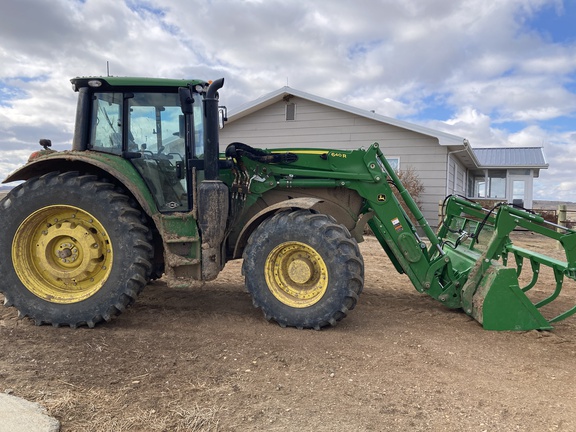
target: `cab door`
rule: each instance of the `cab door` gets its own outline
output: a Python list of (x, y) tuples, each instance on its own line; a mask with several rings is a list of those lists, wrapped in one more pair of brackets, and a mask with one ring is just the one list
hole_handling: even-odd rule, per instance
[(140, 156), (131, 160), (146, 182), (156, 201), (158, 208), (161, 212), (182, 211), (188, 211), (190, 207), (189, 186), (187, 164), (187, 151), (184, 116), (182, 113), (177, 93), (135, 93), (133, 97), (128, 100), (129, 107), (128, 122), (128, 151), (140, 153)]

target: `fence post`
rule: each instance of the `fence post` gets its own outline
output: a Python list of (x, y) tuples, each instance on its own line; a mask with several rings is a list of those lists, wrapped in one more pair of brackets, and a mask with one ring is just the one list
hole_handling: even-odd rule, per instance
[[(565, 204), (560, 204), (558, 207), (558, 225), (562, 226), (563, 227), (567, 227), (567, 205)], [(558, 232), (562, 231), (559, 229), (557, 229)]]
[[(567, 225), (567, 205), (565, 204), (561, 204), (557, 206), (559, 207), (558, 208), (557, 215), (558, 213), (558, 218), (557, 222), (559, 226), (566, 227)], [(564, 249), (561, 243), (557, 241), (556, 245), (558, 250), (560, 250)], [(561, 228), (557, 228), (557, 232), (562, 232)]]

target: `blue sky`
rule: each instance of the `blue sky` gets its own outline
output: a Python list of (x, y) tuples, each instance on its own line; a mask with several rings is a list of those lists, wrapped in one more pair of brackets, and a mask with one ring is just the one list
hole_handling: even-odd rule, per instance
[(540, 33), (545, 37), (549, 38), (552, 42), (561, 44), (566, 43), (572, 43), (576, 42), (576, 33), (574, 28), (576, 13), (576, 2), (572, 0), (565, 1), (560, 5), (553, 2), (543, 7), (539, 12), (529, 19), (526, 24), (534, 31)]
[(570, 175), (576, 162), (576, 24), (576, 0), (358, 0), (354, 2), (347, 0), (126, 0), (18, 0), (0, 14), (0, 174), (2, 178), (25, 161), (30, 152), (38, 149), (38, 138), (51, 138), (56, 149), (69, 149), (72, 136), (76, 95), (70, 90), (70, 77), (105, 74), (108, 60), (112, 75), (125, 75), (212, 79), (225, 76), (226, 86), (221, 93), (223, 102), (231, 109), (285, 85), (329, 99), (465, 137), (476, 147), (503, 146), (542, 146), (550, 166), (535, 182), (535, 198), (576, 201), (576, 180)]

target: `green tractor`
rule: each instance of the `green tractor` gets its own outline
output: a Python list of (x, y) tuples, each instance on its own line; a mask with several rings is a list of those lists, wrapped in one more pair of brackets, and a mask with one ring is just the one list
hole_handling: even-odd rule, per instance
[[(359, 150), (302, 149), (264, 150), (233, 142), (220, 155), (218, 133), (225, 116), (217, 98), (224, 79), (209, 83), (199, 80), (105, 77), (72, 78), (72, 85), (79, 94), (72, 151), (51, 151), (49, 140), (40, 140), (44, 149), (32, 154), (27, 164), (11, 174), (4, 182), (22, 181), (0, 203), (0, 271), (5, 302), (38, 324), (94, 327), (100, 321), (108, 321), (132, 304), (149, 281), (162, 277), (170, 287), (186, 287), (215, 279), (228, 261), (242, 258), (246, 288), (267, 319), (284, 326), (318, 329), (338, 323), (355, 306), (364, 284), (364, 264), (358, 246), (367, 223), (399, 273), (405, 273), (418, 291), (429, 294), (450, 308), (461, 308), (488, 329), (503, 330), (550, 329), (552, 323), (576, 313), (576, 306), (549, 320), (538, 310), (559, 296), (564, 276), (576, 278), (576, 232), (549, 224), (538, 216), (505, 204), (489, 211), (464, 198), (449, 196), (445, 203), (446, 217), (438, 233), (434, 233), (376, 143)], [(508, 234), (518, 226), (558, 240), (567, 253), (564, 262), (513, 246)], [(535, 285), (540, 264), (552, 267), (557, 279), (556, 291), (546, 299), (533, 303), (525, 293)], [(535, 275), (530, 285), (520, 288), (518, 279), (524, 258), (530, 261)], [(410, 211), (406, 213), (393, 193), (393, 187)], [(508, 255), (514, 256), (516, 266), (508, 266)]]

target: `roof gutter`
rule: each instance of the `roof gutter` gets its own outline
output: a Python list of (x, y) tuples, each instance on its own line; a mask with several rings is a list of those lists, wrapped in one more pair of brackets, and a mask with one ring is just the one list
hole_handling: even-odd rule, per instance
[(450, 193), (449, 188), (449, 180), (448, 176), (449, 172), (450, 155), (462, 152), (467, 152), (474, 162), (476, 166), (480, 165), (478, 161), (472, 150), (468, 140), (463, 138), (463, 144), (464, 148), (462, 149), (451, 151), (447, 153), (446, 164), (446, 177), (445, 194), (447, 197)]
[(476, 167), (480, 168), (481, 165), (467, 139), (464, 139), (463, 143), (468, 154), (474, 163)]

